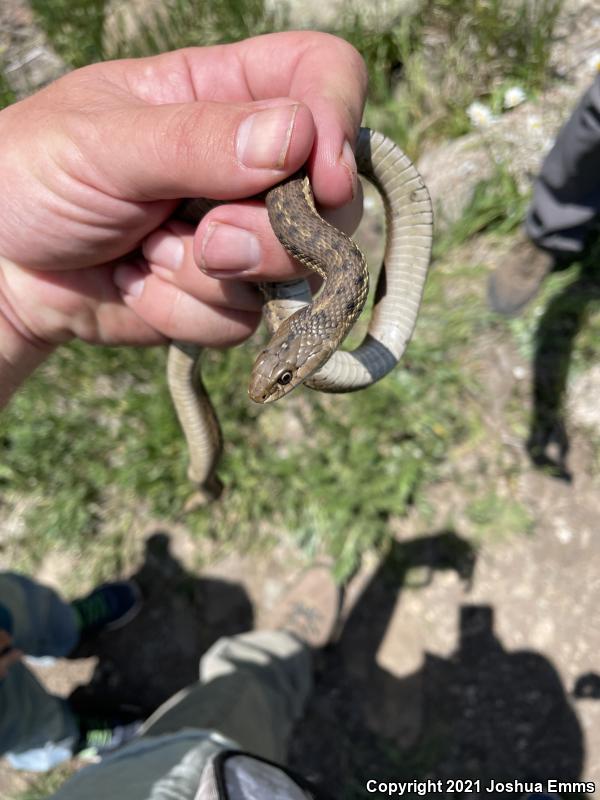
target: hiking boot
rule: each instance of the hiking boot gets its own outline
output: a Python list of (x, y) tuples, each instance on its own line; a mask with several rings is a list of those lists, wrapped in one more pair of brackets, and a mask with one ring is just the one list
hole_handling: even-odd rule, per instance
[(287, 630), (310, 647), (314, 649), (324, 648), (332, 640), (337, 628), (341, 602), (341, 592), (334, 580), (330, 568), (325, 565), (315, 565), (307, 570), (283, 599), (278, 616), (274, 623), (273, 628)]
[(136, 616), (142, 606), (142, 599), (139, 587), (133, 581), (119, 581), (104, 584), (96, 588), (86, 597), (72, 601), (71, 605), (77, 615), (80, 631), (80, 638), (96, 635), (103, 631), (112, 631), (124, 626)]
[(539, 248), (530, 240), (523, 236), (509, 251), (504, 261), (490, 276), (488, 284), (488, 300), (490, 308), (494, 311), (505, 316), (517, 315), (537, 294), (544, 280), (557, 266), (556, 259), (549, 253)]

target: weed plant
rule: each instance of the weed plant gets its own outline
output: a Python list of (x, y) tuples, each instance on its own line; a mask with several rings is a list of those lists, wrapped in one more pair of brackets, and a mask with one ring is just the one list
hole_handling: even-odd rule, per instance
[[(455, 445), (479, 428), (478, 412), (470, 406), (472, 379), (461, 363), (465, 346), (490, 319), (476, 302), (446, 303), (448, 276), (432, 272), (417, 332), (402, 366), (379, 385), (364, 393), (330, 398), (301, 389), (282, 404), (262, 409), (246, 399), (245, 385), (258, 340), (245, 347), (206, 356), (206, 380), (222, 416), (226, 446), (221, 473), (227, 488), (223, 502), (186, 520), (196, 533), (239, 544), (290, 536), (309, 553), (327, 549), (337, 560), (339, 575), (349, 574), (363, 551), (384, 541), (389, 519), (403, 514)], [(51, 547), (83, 550), (94, 537), (118, 538), (115, 508), (124, 520), (139, 514), (172, 518), (180, 513), (190, 489), (186, 476), (186, 452), (164, 381), (164, 352), (102, 349), (78, 344), (61, 348), (28, 383), (0, 419), (0, 484), (6, 509), (25, 500), (29, 510), (23, 532), (11, 557), (24, 559), (30, 569)], [(365, 56), (372, 80), (367, 118), (416, 151), (432, 130), (460, 132), (467, 100), (490, 91), (496, 82), (521, 78), (536, 86), (543, 82), (558, 0), (516, 3), (428, 1), (418, 14), (393, 20), (380, 29), (351, 11), (341, 17), (334, 31), (353, 42)], [(268, 11), (262, 0), (221, 0), (211, 4), (173, 0), (140, 25), (133, 38), (117, 15), (111, 38), (106, 35), (108, 8), (106, 0), (31, 0), (36, 16), (56, 50), (73, 67), (108, 57), (147, 54), (173, 47), (229, 41), (285, 27), (285, 15)], [(525, 202), (504, 170), (478, 189), (466, 215), (437, 248), (440, 255), (481, 230), (510, 231), (522, 216)], [(438, 84), (438, 76), (455, 69), (454, 82)], [(0, 87), (7, 102), (12, 99), (6, 80)]]
[(461, 217), (435, 240), (434, 253), (437, 258), (441, 257), (479, 233), (494, 232), (498, 234), (509, 234), (522, 224), (530, 201), (530, 193), (521, 191), (514, 176), (504, 164), (497, 164), (493, 175), (477, 184), (472, 196)]
[[(348, 4), (335, 25), (327, 29), (353, 43), (364, 57), (371, 77), (366, 121), (394, 138), (414, 157), (427, 139), (460, 135), (470, 128), (465, 111), (474, 98), (491, 97), (500, 85), (520, 84), (529, 94), (539, 90), (548, 79), (550, 46), (562, 0), (515, 0), (509, 4), (500, 0), (426, 0), (412, 13), (400, 12), (394, 17), (371, 13), (367, 18), (355, 3)], [(263, 0), (220, 0), (211, 4), (200, 0), (170, 0), (157, 10), (144, 12), (133, 27), (127, 23), (126, 6), (99, 0), (32, 0), (32, 8), (55, 50), (73, 68), (108, 58), (147, 55), (178, 47), (229, 42), (286, 28), (289, 22), (285, 4), (268, 8)]]
[[(411, 18), (399, 16), (384, 33), (382, 29), (366, 35), (358, 22), (356, 28), (343, 28), (340, 35), (348, 35), (366, 58), (373, 84), (370, 104), (367, 111), (369, 122), (402, 144), (410, 155), (416, 156), (427, 142), (435, 139), (456, 137), (468, 132), (470, 125), (466, 110), (473, 100), (497, 96), (502, 88), (517, 84), (529, 95), (533, 95), (547, 83), (550, 77), (550, 49), (563, 0), (518, 0), (508, 3), (501, 0), (427, 0)], [(388, 92), (382, 91), (387, 76)], [(373, 38), (379, 45), (373, 49)]]
[[(466, 435), (472, 422), (465, 413), (467, 377), (450, 354), (468, 337), (469, 319), (458, 310), (453, 320), (425, 311), (404, 366), (368, 392), (332, 397), (299, 390), (284, 404), (260, 408), (246, 398), (245, 385), (257, 344), (207, 356), (206, 381), (222, 417), (226, 447), (221, 473), (228, 490), (222, 502), (187, 519), (195, 531), (240, 544), (276, 536), (292, 537), (308, 553), (328, 550), (336, 559), (340, 576), (353, 570), (362, 551), (383, 541), (389, 518), (404, 513), (425, 479), (431, 478), (450, 446)], [(102, 509), (110, 491), (121, 513), (138, 505), (150, 515), (172, 517), (179, 515), (190, 489), (185, 473), (187, 456), (164, 381), (164, 354), (158, 350), (141, 351), (91, 348), (79, 343), (60, 350), (28, 383), (0, 419), (3, 464), (0, 479), (4, 489), (33, 497), (20, 547), (37, 559), (51, 546), (82, 549), (87, 538), (107, 530)], [(444, 289), (435, 278), (428, 287), (428, 307)]]
[(3, 72), (0, 70), (0, 109), (4, 108), (12, 103), (17, 99), (10, 85)]

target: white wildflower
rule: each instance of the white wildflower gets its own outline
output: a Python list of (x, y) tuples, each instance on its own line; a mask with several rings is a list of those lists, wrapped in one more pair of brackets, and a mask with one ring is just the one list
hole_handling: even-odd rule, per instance
[(506, 90), (503, 101), (503, 105), (505, 109), (512, 109), (524, 102), (526, 98), (526, 95), (522, 87), (514, 86)]
[(588, 67), (593, 71), (600, 72), (600, 51), (597, 51), (588, 58), (587, 63)]
[(466, 112), (472, 125), (478, 128), (485, 128), (496, 122), (496, 119), (489, 108), (484, 104), (478, 101), (473, 101), (466, 110)]

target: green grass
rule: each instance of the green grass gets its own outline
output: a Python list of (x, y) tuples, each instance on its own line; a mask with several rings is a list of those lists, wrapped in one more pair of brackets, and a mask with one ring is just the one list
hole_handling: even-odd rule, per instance
[[(326, 551), (334, 557), (340, 578), (352, 572), (364, 550), (385, 545), (390, 519), (404, 516), (460, 443), (477, 441), (483, 428), (477, 404), (472, 402), (478, 391), (472, 372), (463, 366), (472, 342), (498, 324), (482, 303), (476, 286), (483, 280), (480, 266), (455, 264), (446, 249), (445, 267), (431, 271), (417, 333), (400, 368), (368, 392), (340, 396), (320, 395), (301, 388), (283, 402), (263, 408), (253, 404), (246, 398), (246, 383), (260, 339), (226, 353), (208, 352), (205, 367), (206, 382), (220, 412), (226, 443), (221, 473), (227, 489), (222, 501), (185, 518), (190, 531), (238, 548), (265, 547), (280, 537), (296, 543), (308, 557)], [(30, 497), (25, 534), (19, 545), (23, 565), (30, 569), (50, 550), (65, 550), (95, 565), (97, 578), (116, 573), (129, 526), (135, 519), (179, 518), (190, 488), (185, 475), (187, 454), (165, 386), (163, 352), (92, 348), (79, 344), (61, 349), (29, 382), (0, 420), (0, 439), (3, 449), (1, 480), (10, 498)], [(487, 500), (473, 510), (480, 529), (495, 521), (485, 514)], [(509, 209), (496, 209), (494, 220), (507, 220)], [(502, 511), (515, 524), (517, 510)], [(465, 232), (449, 234), (454, 242), (462, 241)], [(481, 219), (476, 205), (473, 220)]]
[[(300, 390), (277, 405), (259, 409), (246, 399), (246, 383), (261, 337), (240, 349), (206, 355), (206, 382), (220, 412), (226, 442), (221, 474), (227, 488), (221, 502), (183, 518), (182, 509), (191, 490), (186, 477), (187, 454), (165, 385), (163, 351), (92, 348), (77, 344), (62, 348), (28, 383), (0, 418), (0, 515), (26, 507), (22, 536), (0, 545), (3, 562), (31, 574), (48, 554), (58, 553), (75, 566), (72, 582), (92, 584), (122, 572), (132, 546), (129, 530), (148, 520), (182, 520), (193, 536), (214, 538), (228, 548), (266, 548), (279, 539), (294, 542), (308, 557), (326, 551), (334, 556), (338, 578), (348, 576), (366, 550), (387, 546), (390, 523), (415, 506), (426, 507), (428, 489), (459, 450), (475, 449), (487, 431), (476, 401), (478, 388), (470, 363), (475, 345), (488, 335), (513, 337), (524, 356), (533, 357), (540, 317), (550, 308), (550, 324), (582, 299), (571, 287), (580, 279), (579, 267), (552, 277), (542, 295), (521, 318), (504, 323), (485, 309), (480, 289), (486, 275), (481, 265), (460, 262), (456, 251), (478, 234), (506, 236), (520, 224), (528, 201), (505, 166), (499, 165), (497, 173), (478, 187), (462, 218), (435, 242), (436, 267), (431, 273), (417, 332), (402, 365), (380, 385), (357, 395), (329, 396)], [(349, 11), (332, 31), (351, 41), (364, 55), (371, 76), (366, 122), (392, 136), (414, 156), (435, 139), (458, 136), (470, 129), (465, 110), (475, 98), (487, 101), (497, 112), (502, 89), (516, 82), (533, 96), (548, 80), (548, 52), (560, 4), (558, 0), (506, 3), (496, 0), (428, 0), (419, 14), (376, 25)], [(262, 0), (224, 0), (211, 4), (173, 0), (153, 19), (146, 20), (132, 39), (117, 20), (112, 39), (105, 38), (107, 0), (32, 0), (32, 7), (56, 51), (72, 67), (111, 57), (143, 55), (181, 46), (231, 41), (285, 27), (285, 16), (267, 12)], [(465, 516), (479, 540), (530, 533), (533, 522), (526, 508), (499, 490), (493, 468), (465, 503)], [(573, 350), (574, 369), (584, 369), (599, 358), (600, 315), (592, 301)], [(399, 775), (427, 774), (447, 737), (445, 730), (407, 761), (407, 753), (397, 753)], [(55, 790), (66, 777), (60, 770), (38, 780), (19, 800), (38, 800)], [(14, 93), (0, 71), (0, 107), (14, 101)], [(514, 420), (526, 436), (527, 412), (520, 403)], [(359, 782), (342, 790), (349, 797), (363, 796)], [(557, 346), (570, 333), (556, 325)]]
[(196, 45), (207, 45), (235, 41), (252, 36), (283, 29), (287, 26), (283, 12), (268, 12), (262, 0), (221, 0), (217, 3), (207, 3), (200, 0), (170, 0), (155, 11), (149, 9), (143, 18), (136, 18), (135, 31), (127, 27), (125, 12), (106, 0), (32, 0), (31, 5), (38, 22), (45, 32), (53, 48), (66, 63), (74, 68), (110, 58), (143, 56), (175, 48)]
[[(221, 415), (226, 445), (221, 474), (227, 488), (223, 501), (186, 519), (193, 531), (242, 545), (258, 540), (266, 543), (275, 535), (293, 538), (308, 554), (326, 549), (335, 557), (340, 575), (348, 575), (363, 551), (384, 541), (389, 517), (404, 514), (419, 488), (446, 456), (449, 446), (468, 434), (470, 422), (465, 412), (465, 389), (469, 380), (453, 357), (469, 336), (470, 319), (459, 306), (442, 318), (432, 312), (443, 293), (442, 276), (432, 275), (419, 332), (402, 367), (371, 391), (342, 396), (318, 395), (302, 388), (285, 402), (262, 409), (246, 398), (246, 384), (257, 343), (225, 353), (208, 353), (205, 378)], [(61, 349), (28, 383), (0, 419), (3, 466), (0, 481), (6, 490), (33, 498), (20, 547), (34, 562), (54, 547), (80, 552), (97, 538), (116, 534), (120, 518), (108, 522), (103, 511), (108, 499), (120, 516), (140, 506), (148, 515), (173, 518), (180, 514), (190, 488), (185, 476), (186, 453), (165, 386), (163, 355), (160, 351), (109, 350), (76, 344)]]
[[(415, 156), (422, 148), (427, 139), (461, 135), (470, 128), (465, 109), (476, 98), (498, 98), (499, 87), (518, 83), (531, 95), (547, 83), (550, 46), (562, 0), (518, 0), (509, 4), (499, 0), (426, 0), (418, 11), (365, 20), (354, 4), (348, 4), (335, 25), (326, 29), (352, 42), (364, 56), (370, 76), (369, 98), (365, 118), (367, 123), (384, 131)], [(206, 3), (199, 0), (171, 0), (136, 22), (134, 33), (122, 12), (110, 11), (108, 0), (32, 0), (32, 7), (53, 48), (72, 68), (108, 58), (146, 55), (183, 46), (218, 44), (287, 28), (288, 20), (284, 4), (268, 11), (263, 0), (221, 0), (217, 3)]]
[(5, 76), (3, 71), (0, 71), (0, 109), (4, 108), (12, 103), (17, 99), (8, 81)]
[(466, 508), (467, 517), (474, 525), (478, 539), (490, 535), (496, 540), (503, 539), (511, 536), (532, 533), (534, 521), (524, 506), (513, 498), (500, 496), (495, 490), (489, 489), (474, 499)]
[(105, 14), (108, 4), (106, 0), (31, 0), (31, 7), (38, 23), (46, 34), (51, 45), (59, 56), (69, 65), (75, 68), (104, 59), (103, 34)]
[(379, 96), (372, 118), (373, 122), (404, 146), (415, 157), (430, 141), (460, 136), (471, 128), (465, 109), (476, 99), (496, 103), (501, 88), (517, 84), (530, 96), (536, 94), (551, 78), (549, 66), (550, 49), (562, 0), (518, 0), (511, 4), (499, 0), (428, 0), (408, 24), (405, 19), (398, 19), (391, 28), (396, 31), (394, 59), (387, 64), (387, 74), (394, 65), (397, 79), (388, 97)]
[(505, 235), (513, 232), (522, 224), (530, 201), (530, 195), (520, 191), (515, 178), (506, 165), (497, 164), (493, 175), (477, 184), (470, 200), (459, 219), (445, 230), (441, 236), (437, 237), (434, 246), (434, 254), (437, 259), (449, 253), (456, 247), (466, 242), (476, 235), (483, 233), (494, 233), (498, 235)]
[[(469, 399), (476, 393), (472, 376), (460, 364), (473, 337), (493, 324), (484, 308), (466, 292), (457, 304), (452, 294), (452, 276), (432, 272), (417, 333), (401, 368), (369, 392), (333, 397), (300, 390), (283, 403), (262, 409), (247, 401), (245, 386), (259, 341), (240, 349), (206, 355), (206, 381), (220, 411), (226, 444), (221, 473), (227, 489), (221, 502), (185, 518), (191, 532), (238, 546), (266, 546), (276, 538), (290, 538), (309, 555), (326, 550), (335, 557), (339, 577), (350, 574), (364, 550), (384, 544), (390, 519), (403, 516), (455, 446), (482, 430), (478, 412)], [(0, 485), (4, 490), (6, 512), (23, 501), (27, 509), (24, 535), (10, 551), (12, 560), (30, 571), (51, 550), (67, 549), (99, 577), (118, 572), (131, 523), (142, 518), (179, 518), (190, 489), (186, 477), (187, 455), (165, 385), (163, 352), (100, 349), (77, 344), (62, 348), (26, 385), (0, 420)], [(234, 40), (280, 28), (285, 20), (266, 11), (263, 0), (224, 0), (207, 10), (203, 4), (174, 0), (156, 18), (144, 21), (134, 39), (125, 39), (123, 29), (108, 42), (104, 35), (107, 13), (106, 0), (33, 0), (34, 11), (57, 51), (73, 67), (112, 55), (139, 55), (178, 46)], [(367, 118), (379, 117), (383, 127), (389, 109), (400, 108), (396, 134), (407, 139), (406, 129), (418, 122), (405, 93), (392, 100), (399, 74), (422, 107), (433, 90), (421, 37), (429, 24), (448, 34), (456, 24), (451, 4), (442, 3), (411, 18), (398, 18), (379, 31), (351, 12), (340, 19), (336, 32), (353, 42), (364, 55), (372, 78)], [(480, 185), (463, 218), (436, 245), (437, 258), (447, 257), (456, 246), (483, 231), (509, 232), (519, 223), (526, 203), (507, 170), (500, 167), (493, 179)], [(517, 23), (495, 2), (486, 11), (476, 2), (464, 19), (479, 60), (485, 51), (486, 33), (478, 30), (478, 19), (507, 37)], [(490, 74), (512, 76), (508, 63), (495, 64)]]
[(57, 768), (34, 779), (27, 789), (18, 794), (18, 800), (43, 800), (57, 791), (66, 780), (69, 777), (73, 774), (74, 768), (70, 763)]
[[(535, 0), (531, 2), (515, 2), (508, 3), (503, 0), (430, 0), (426, 12), (431, 15), (430, 25), (436, 30), (443, 32), (452, 37), (452, 47), (448, 57), (455, 63), (458, 79), (470, 77), (470, 83), (475, 78), (476, 91), (490, 88), (493, 81), (500, 76), (504, 79), (514, 81), (531, 88), (541, 88), (548, 79), (549, 47), (561, 7), (561, 0)], [(463, 71), (477, 65), (477, 73), (468, 75)]]
[(147, 55), (186, 46), (211, 45), (233, 42), (254, 36), (286, 29), (286, 15), (282, 5), (277, 11), (269, 11), (262, 0), (221, 0), (217, 3), (207, 3), (200, 0), (170, 0), (159, 11), (138, 23), (138, 30), (136, 36), (128, 37), (124, 31), (124, 17), (115, 16), (114, 35), (105, 45), (105, 57), (126, 57)]

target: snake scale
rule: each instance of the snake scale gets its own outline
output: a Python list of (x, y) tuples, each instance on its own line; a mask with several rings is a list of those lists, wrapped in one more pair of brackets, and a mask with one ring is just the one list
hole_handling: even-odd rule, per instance
[[(273, 231), (289, 253), (325, 279), (324, 286), (313, 300), (306, 281), (260, 285), (265, 297), (264, 314), (272, 339), (256, 360), (250, 380), (249, 395), (255, 402), (264, 403), (279, 399), (301, 384), (326, 392), (347, 392), (365, 388), (385, 376), (399, 361), (409, 341), (416, 323), (431, 254), (432, 230), (432, 209), (428, 192), (414, 165), (395, 143), (378, 132), (361, 127), (355, 150), (358, 172), (374, 184), (382, 198), (385, 210), (387, 234), (384, 259), (377, 285), (374, 308), (365, 339), (353, 353), (338, 349), (360, 314), (367, 297), (369, 276), (364, 256), (351, 239), (323, 220), (316, 210), (308, 178), (297, 175), (270, 190), (265, 199)], [(173, 342), (169, 349), (167, 371), (169, 389), (188, 445), (190, 461), (188, 475), (198, 490), (188, 507), (216, 499), (222, 488), (215, 471), (223, 447), (217, 416), (203, 383), (201, 373), (201, 348), (181, 342)], [(179, 217), (195, 223), (214, 204), (209, 201), (187, 200), (179, 211)]]

